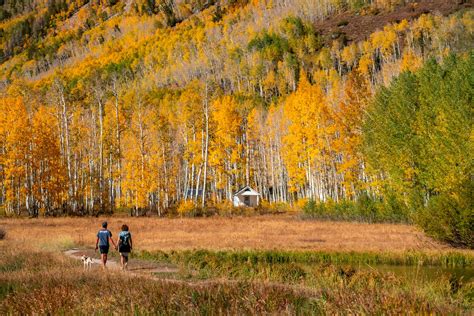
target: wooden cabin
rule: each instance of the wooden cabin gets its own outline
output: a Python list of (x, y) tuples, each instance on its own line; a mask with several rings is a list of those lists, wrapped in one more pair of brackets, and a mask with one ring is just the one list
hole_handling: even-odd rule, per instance
[(260, 194), (249, 186), (245, 186), (245, 187), (241, 189), (233, 195), (233, 203), (234, 207), (256, 207), (259, 205), (260, 199)]

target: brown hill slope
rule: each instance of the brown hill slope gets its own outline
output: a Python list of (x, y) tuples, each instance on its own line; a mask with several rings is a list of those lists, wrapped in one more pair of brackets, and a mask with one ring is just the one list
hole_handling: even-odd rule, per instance
[(472, 8), (474, 4), (474, 0), (422, 0), (417, 2), (404, 5), (397, 8), (390, 12), (364, 11), (359, 13), (349, 12), (338, 14), (316, 24), (316, 27), (328, 42), (338, 38), (344, 39), (345, 42), (360, 41), (370, 36), (370, 34), (379, 29), (383, 28), (386, 24), (391, 23), (398, 22), (404, 19), (409, 21), (417, 18), (423, 14), (429, 13), (440, 14), (446, 16), (464, 9)]

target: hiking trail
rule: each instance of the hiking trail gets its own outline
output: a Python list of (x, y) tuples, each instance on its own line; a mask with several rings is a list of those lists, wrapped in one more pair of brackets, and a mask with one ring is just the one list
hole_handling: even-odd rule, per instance
[[(136, 275), (150, 277), (159, 280), (163, 280), (165, 279), (154, 276), (154, 274), (170, 274), (170, 276), (178, 272), (179, 270), (177, 266), (166, 264), (161, 264), (137, 259), (129, 258), (128, 269), (124, 272)], [(101, 262), (99, 253), (91, 249), (85, 249), (73, 248), (63, 252), (65, 255), (76, 260), (80, 260), (83, 255), (90, 257), (93, 261), (92, 270), (101, 269)], [(106, 266), (108, 270), (121, 271), (120, 257), (112, 256), (110, 252), (109, 254)]]

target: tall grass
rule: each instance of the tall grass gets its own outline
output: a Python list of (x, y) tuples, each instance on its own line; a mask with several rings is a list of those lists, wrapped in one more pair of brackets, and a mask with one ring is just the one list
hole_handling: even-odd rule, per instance
[(185, 250), (183, 251), (171, 251), (167, 252), (159, 251), (152, 252), (144, 251), (139, 252), (135, 255), (141, 258), (155, 260), (165, 262), (191, 264), (195, 265), (211, 261), (223, 263), (236, 264), (246, 263), (255, 264), (263, 263), (266, 264), (286, 264), (290, 263), (311, 264), (332, 264), (341, 265), (345, 264), (356, 265), (388, 265), (457, 267), (472, 267), (474, 264), (474, 255), (466, 253), (452, 252), (442, 252), (428, 253), (411, 251), (398, 253), (366, 252), (337, 252), (315, 251), (294, 251), (264, 250), (223, 251), (201, 250)]
[(469, 311), (473, 302), (468, 297), (472, 287), (458, 283), (454, 288), (448, 279), (433, 283), (406, 282), (391, 275), (368, 270), (358, 271), (350, 267), (330, 265), (314, 265), (312, 269), (295, 262), (277, 264), (286, 260), (275, 256), (251, 257), (247, 255), (225, 254), (214, 255), (203, 251), (192, 253), (145, 254), (151, 257), (172, 259), (188, 254), (189, 274), (195, 274), (194, 278), (187, 281), (157, 280), (114, 272), (102, 273), (97, 270), (90, 272), (83, 272), (80, 262), (66, 258), (55, 252), (30, 249), (18, 244), (11, 250), (4, 242), (0, 247), (3, 254), (0, 258), (0, 313), (4, 315), (11, 314), (308, 314), (386, 314), (409, 313), (436, 314), (457, 314)]
[(249, 282), (226, 282), (210, 281), (203, 284), (188, 284), (184, 282), (157, 281), (144, 277), (137, 277), (115, 272), (101, 273), (100, 271), (84, 272), (78, 261), (66, 258), (54, 252), (40, 251), (20, 246), (14, 250), (8, 249), (4, 243), (0, 248), (3, 254), (0, 259), (0, 314), (122, 314), (215, 314), (224, 312), (235, 314), (290, 313), (313, 313), (318, 311), (320, 307), (316, 302), (313, 291), (299, 290), (283, 285), (271, 285)]
[[(420, 263), (429, 256), (424, 254), (409, 254), (404, 260), (403, 255), (393, 256), (388, 254), (384, 257), (373, 254), (313, 253), (304, 253), (269, 251), (262, 252), (248, 251), (233, 252), (197, 250), (196, 251), (140, 253), (139, 257), (178, 264), (181, 268), (178, 278), (189, 280), (227, 279), (239, 281), (261, 282), (283, 284), (312, 289), (318, 293), (318, 302), (324, 302), (323, 309), (326, 313), (344, 313), (349, 311), (353, 313), (404, 313), (408, 312), (447, 313), (466, 311), (473, 307), (474, 283), (464, 282), (462, 277), (454, 275), (443, 275), (434, 279), (427, 279), (420, 277), (408, 278), (370, 268), (369, 264), (396, 263)], [(463, 265), (472, 263), (473, 258), (453, 256), (432, 258), (431, 263), (440, 265), (451, 264)]]
[[(460, 268), (472, 269), (474, 257), (457, 253), (432, 254), (411, 252), (396, 254), (309, 252), (255, 251), (219, 251), (197, 250), (195, 251), (167, 252), (141, 252), (135, 255), (150, 260), (177, 264), (181, 269), (176, 277), (181, 279), (202, 280), (219, 278), (237, 280), (274, 282), (328, 291), (335, 295), (332, 289), (343, 286), (338, 294), (340, 299), (344, 299), (356, 292), (359, 300), (366, 300), (366, 304), (383, 304), (384, 296), (389, 295), (394, 299), (400, 296), (408, 296), (412, 293), (417, 293), (410, 302), (400, 303), (408, 309), (421, 307), (416, 304), (431, 304), (435, 302), (443, 302), (449, 305), (448, 301), (457, 303), (461, 309), (474, 308), (474, 283), (472, 279), (466, 279)], [(402, 266), (402, 269), (389, 269), (390, 265)], [(373, 301), (368, 300), (366, 296), (374, 296)], [(468, 276), (473, 270), (466, 270)], [(430, 266), (426, 271), (422, 266)]]
[(46, 241), (42, 241), (39, 245), (40, 248), (51, 251), (64, 251), (72, 248), (76, 246), (75, 242), (71, 236), (67, 236), (62, 235), (64, 236), (57, 236), (56, 238), (52, 238)]

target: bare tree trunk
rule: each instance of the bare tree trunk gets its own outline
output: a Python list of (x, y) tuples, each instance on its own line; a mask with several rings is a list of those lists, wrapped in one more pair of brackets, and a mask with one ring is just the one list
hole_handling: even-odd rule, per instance
[(204, 104), (205, 126), (205, 141), (204, 156), (203, 189), (201, 206), (204, 208), (205, 205), (206, 195), (207, 171), (208, 159), (209, 134), (209, 114), (208, 93), (208, 89), (207, 84), (206, 82), (205, 97)]
[(120, 119), (119, 98), (117, 84), (116, 79), (114, 79), (113, 84), (113, 94), (115, 99), (115, 103), (116, 135), (117, 146), (116, 150), (117, 168), (118, 174), (117, 192), (116, 194), (120, 204), (122, 196), (122, 167), (121, 138)]
[[(66, 163), (68, 179), (68, 203), (67, 207), (74, 203), (73, 203), (74, 195), (72, 180), (71, 152), (70, 143), (69, 117), (65, 95), (64, 88), (60, 82), (56, 80), (55, 84), (56, 92), (58, 93), (59, 97), (61, 116), (61, 122), (63, 135), (64, 147), (65, 152), (64, 152)], [(73, 213), (75, 210), (73, 206)]]
[(250, 150), (248, 132), (248, 128), (246, 127), (245, 137), (246, 149), (246, 174), (245, 172), (246, 185), (249, 185), (250, 183)]
[(103, 176), (104, 170), (104, 160), (103, 147), (104, 149), (103, 142), (103, 121), (104, 117), (103, 116), (104, 114), (102, 102), (99, 95), (97, 97), (98, 106), (99, 112), (99, 165), (99, 200), (101, 212), (103, 212), (105, 208), (103, 196), (104, 194), (104, 174)]
[[(140, 186), (143, 186), (145, 182), (145, 149), (144, 138), (145, 140), (143, 124), (142, 118), (141, 107), (140, 105), (139, 114), (139, 121), (140, 141), (140, 148), (141, 160), (141, 164), (140, 169), (141, 167), (140, 180)], [(137, 196), (138, 198), (138, 194), (137, 192)], [(137, 206), (138, 208), (138, 204), (137, 202)]]
[(164, 207), (167, 208), (169, 207), (169, 194), (168, 189), (169, 191), (168, 178), (168, 174), (167, 163), (165, 153), (165, 148), (163, 143), (162, 149), (162, 153), (164, 170), (164, 195), (165, 193), (164, 202)]

